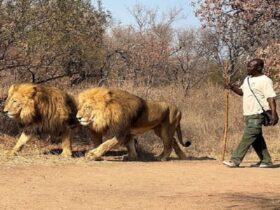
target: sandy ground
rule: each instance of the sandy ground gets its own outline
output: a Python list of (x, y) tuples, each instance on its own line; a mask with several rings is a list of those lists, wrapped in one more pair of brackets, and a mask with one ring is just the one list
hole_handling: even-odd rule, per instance
[(2, 163), (0, 173), (0, 209), (118, 209), (280, 209), (280, 161), (275, 162), (276, 167), (269, 169), (252, 168), (248, 167), (251, 162), (245, 162), (244, 167), (231, 169), (225, 167), (215, 160), (186, 160), (182, 161), (176, 160), (165, 162), (133, 162), (111, 161), (87, 162), (80, 158), (61, 164), (55, 159), (46, 161), (47, 164), (38, 163), (22, 164), (21, 160)]

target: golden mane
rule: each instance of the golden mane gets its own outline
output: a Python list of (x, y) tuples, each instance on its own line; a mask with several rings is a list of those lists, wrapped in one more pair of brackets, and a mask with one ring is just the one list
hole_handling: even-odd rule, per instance
[(18, 92), (24, 95), (29, 94), (34, 94), (31, 106), (26, 107), (26, 113), (20, 115), (19, 123), (24, 127), (24, 131), (27, 133), (50, 133), (58, 135), (62, 133), (66, 126), (70, 124), (76, 124), (75, 116), (77, 111), (75, 103), (72, 97), (58, 89), (58, 88), (46, 85), (31, 84), (27, 83), (20, 84), (14, 85), (13, 92)]

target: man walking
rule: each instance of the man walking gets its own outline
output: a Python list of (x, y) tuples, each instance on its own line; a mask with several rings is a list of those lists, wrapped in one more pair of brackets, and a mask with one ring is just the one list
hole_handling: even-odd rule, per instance
[(258, 156), (261, 161), (255, 165), (263, 168), (272, 167), (272, 161), (265, 142), (262, 132), (262, 126), (265, 120), (264, 111), (271, 110), (271, 114), (272, 116), (270, 120), (269, 125), (276, 125), (278, 121), (278, 116), (276, 110), (276, 105), (274, 97), (276, 97), (276, 94), (273, 88), (273, 83), (270, 78), (263, 74), (262, 69), (263, 71), (264, 64), (263, 60), (259, 59), (254, 59), (249, 61), (247, 65), (247, 76), (244, 81), (241, 87), (231, 84), (232, 83), (227, 84), (227, 87), (237, 94), (243, 97), (243, 112), (245, 119), (245, 127), (243, 136), (241, 141), (237, 147), (234, 151), (230, 160), (228, 161), (224, 161), (223, 164), (229, 167), (238, 167), (242, 161), (251, 145), (252, 145)]

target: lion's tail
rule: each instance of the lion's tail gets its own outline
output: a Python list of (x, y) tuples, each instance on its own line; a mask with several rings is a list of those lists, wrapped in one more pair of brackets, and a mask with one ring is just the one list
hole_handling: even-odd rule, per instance
[(178, 138), (178, 139), (181, 145), (185, 147), (189, 147), (191, 145), (191, 141), (188, 141), (184, 143), (182, 137), (182, 135), (180, 123), (179, 123), (177, 127), (176, 126), (176, 130)]

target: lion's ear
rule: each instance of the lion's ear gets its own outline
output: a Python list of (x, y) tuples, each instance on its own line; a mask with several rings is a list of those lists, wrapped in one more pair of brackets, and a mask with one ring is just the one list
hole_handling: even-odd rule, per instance
[(37, 92), (37, 87), (32, 87), (28, 95), (29, 99), (30, 98), (36, 97), (35, 96)]
[(112, 93), (113, 94), (111, 90), (109, 90), (107, 94), (108, 94), (109, 97), (112, 97)]
[(10, 96), (14, 93), (16, 85), (14, 84), (12, 85), (11, 85), (8, 91), (8, 96)]
[(106, 103), (108, 103), (112, 100), (113, 94), (114, 93), (110, 90), (109, 90), (106, 95), (105, 100)]

